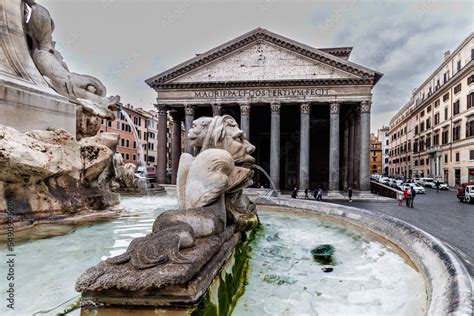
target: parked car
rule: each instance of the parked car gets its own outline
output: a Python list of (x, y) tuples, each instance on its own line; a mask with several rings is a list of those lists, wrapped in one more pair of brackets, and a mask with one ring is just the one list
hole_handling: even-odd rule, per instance
[[(439, 182), (439, 189), (442, 190), (448, 190), (449, 188), (447, 184), (443, 182)], [(436, 189), (436, 183), (438, 182), (434, 181), (436, 182), (426, 182), (428, 183), (424, 186), (426, 187), (433, 188), (431, 189)]]
[(386, 185), (389, 185), (389, 180), (391, 180), (387, 177), (380, 177), (378, 180), (378, 182)]
[(403, 182), (402, 180), (396, 179), (390, 179), (389, 186), (390, 184), (390, 187), (397, 189), (399, 189), (400, 184), (404, 183)]
[(412, 181), (414, 183), (419, 184), (420, 180), (420, 178), (413, 178)]
[(434, 180), (433, 178), (420, 178), (420, 181), (418, 183), (419, 185), (427, 187), (426, 186), (435, 181)]
[(405, 191), (405, 189), (409, 188), (410, 189), (414, 189), (417, 195), (418, 194), (424, 194), (426, 193), (425, 189), (421, 186), (417, 184), (413, 183), (403, 183), (399, 185), (400, 190)]
[(460, 200), (461, 202), (474, 203), (474, 185), (466, 185), (464, 188), (464, 194), (462, 200)]
[[(474, 186), (474, 182), (470, 182), (466, 183), (463, 183), (457, 187), (457, 196), (461, 203), (462, 202), (467, 201), (472, 202), (474, 201), (473, 196), (474, 198), (474, 193), (472, 190), (472, 186)], [(466, 192), (466, 188), (469, 187), (468, 192)]]

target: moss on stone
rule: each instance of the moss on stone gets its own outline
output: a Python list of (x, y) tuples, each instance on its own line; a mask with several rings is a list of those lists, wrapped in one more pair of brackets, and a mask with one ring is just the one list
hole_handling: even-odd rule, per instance
[(219, 283), (217, 289), (217, 296), (218, 302), (212, 302), (210, 290), (207, 293), (201, 304), (190, 314), (194, 316), (220, 316), (231, 315), (234, 308), (238, 300), (245, 293), (245, 286), (248, 280), (251, 245), (256, 238), (257, 232), (261, 229), (261, 225), (259, 225), (247, 235), (243, 233), (241, 240), (234, 251), (234, 263), (230, 273), (227, 273), (224, 269), (219, 276)]

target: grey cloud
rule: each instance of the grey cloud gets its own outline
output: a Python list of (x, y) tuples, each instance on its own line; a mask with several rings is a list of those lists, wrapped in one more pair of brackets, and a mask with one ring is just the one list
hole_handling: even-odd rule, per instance
[(373, 130), (389, 121), (386, 113), (394, 113), (409, 100), (412, 89), (421, 83), (441, 62), (444, 50), (453, 49), (474, 29), (471, 15), (473, 7), (472, 1), (438, 0), (402, 1), (349, 0), (345, 1), (275, 0), (206, 1), (186, 0), (165, 1), (147, 0), (37, 0), (50, 10), (57, 26), (54, 36), (60, 50), (72, 71), (94, 75), (102, 79), (108, 88), (110, 94), (120, 94), (123, 101), (150, 109), (157, 95), (143, 81), (147, 78), (259, 26), (315, 47), (342, 46), (354, 46), (351, 60), (386, 74), (374, 89)]

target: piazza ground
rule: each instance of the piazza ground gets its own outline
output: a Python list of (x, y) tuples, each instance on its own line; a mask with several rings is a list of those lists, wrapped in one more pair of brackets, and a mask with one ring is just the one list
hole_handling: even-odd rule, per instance
[(333, 203), (344, 205), (348, 205), (392, 216), (409, 223), (433, 235), (438, 238), (454, 251), (465, 263), (471, 275), (474, 275), (474, 205), (459, 202), (454, 191), (440, 191), (437, 194), (436, 190), (427, 188), (425, 194), (418, 194), (416, 197), (414, 208), (400, 207), (397, 200), (381, 201), (354, 201), (352, 204), (347, 201), (330, 201)]

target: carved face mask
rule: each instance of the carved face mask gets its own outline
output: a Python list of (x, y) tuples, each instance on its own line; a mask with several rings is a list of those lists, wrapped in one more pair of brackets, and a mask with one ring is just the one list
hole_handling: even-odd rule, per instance
[(250, 154), (254, 152), (255, 147), (247, 141), (246, 136), (238, 126), (235, 120), (230, 115), (225, 115), (223, 116), (216, 116), (212, 118), (204, 117), (194, 121), (193, 126), (188, 135), (191, 145), (200, 147), (204, 150), (211, 148), (217, 148), (226, 150), (231, 154), (236, 165), (241, 165), (253, 163), (255, 160)]

